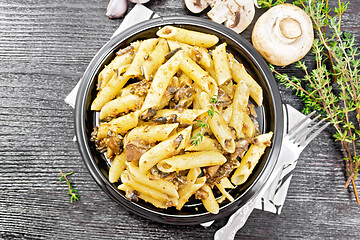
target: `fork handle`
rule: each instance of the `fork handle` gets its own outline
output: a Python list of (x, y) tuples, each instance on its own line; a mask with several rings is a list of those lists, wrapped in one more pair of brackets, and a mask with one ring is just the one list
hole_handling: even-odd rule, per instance
[(216, 232), (214, 236), (214, 240), (233, 240), (238, 230), (242, 228), (245, 224), (248, 218), (252, 212), (255, 206), (255, 201), (251, 201), (246, 204), (230, 217), (227, 224)]

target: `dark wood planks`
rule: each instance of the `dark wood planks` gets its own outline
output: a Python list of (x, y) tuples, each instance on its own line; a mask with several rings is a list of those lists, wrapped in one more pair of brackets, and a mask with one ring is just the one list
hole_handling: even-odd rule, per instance
[[(44, 0), (34, 1), (16, 1), (2, 0), (0, 4), (0, 202), (0, 239), (203, 239), (211, 239), (215, 231), (226, 223), (226, 219), (215, 222), (212, 226), (206, 229), (200, 226), (167, 226), (144, 219), (129, 212), (116, 204), (102, 192), (90, 176), (79, 155), (76, 144), (72, 140), (74, 132), (73, 125), (73, 110), (62, 101), (75, 85), (93, 56), (108, 39), (120, 24), (121, 20), (110, 20), (105, 15), (107, 1), (84, 0), (48, 1)], [(343, 165), (338, 144), (333, 142), (331, 138), (333, 132), (330, 128), (321, 134), (302, 154), (292, 180), (287, 199), (282, 214), (278, 216), (268, 213), (255, 210), (244, 227), (237, 235), (237, 239), (276, 239), (305, 238), (356, 239), (360, 215), (351, 193), (342, 189), (344, 182)], [(145, 5), (163, 16), (189, 14), (181, 0), (153, 0)], [(343, 17), (343, 29), (360, 36), (359, 26), (360, 2), (353, 0), (349, 5), (349, 9)], [(74, 187), (80, 191), (81, 201), (71, 204), (66, 193), (66, 184), (58, 184), (59, 170), (76, 172), (70, 177), (74, 182)], [(302, 105), (292, 92), (280, 86), (284, 102), (289, 103), (301, 111)], [(279, 71), (300, 75), (296, 69), (290, 66)], [(251, 30), (247, 30), (242, 35), (250, 41)], [(311, 64), (312, 58), (307, 56), (306, 61)], [(257, 16), (264, 11), (258, 9)], [(205, 13), (199, 16), (206, 18)]]

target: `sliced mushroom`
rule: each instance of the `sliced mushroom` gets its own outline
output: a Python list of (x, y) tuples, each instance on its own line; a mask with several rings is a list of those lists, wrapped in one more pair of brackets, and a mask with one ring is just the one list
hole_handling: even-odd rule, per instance
[(228, 19), (225, 24), (225, 26), (233, 30), (238, 33), (240, 33), (246, 29), (251, 23), (254, 18), (255, 14), (255, 11), (254, 0), (235, 0), (235, 3), (239, 6), (236, 8), (229, 8), (232, 13)]
[(314, 40), (313, 28), (311, 20), (307, 14), (301, 9), (291, 4), (281, 4), (270, 9), (259, 18), (254, 27), (252, 34), (252, 41), (254, 46), (265, 59), (270, 63), (279, 66), (286, 66), (299, 60), (305, 56), (311, 48)]
[(207, 0), (184, 0), (185, 4), (188, 9), (189, 10), (194, 13), (199, 13), (205, 9), (209, 5)]
[(214, 21), (220, 23), (224, 23), (225, 21), (225, 26), (239, 33), (245, 30), (249, 26), (253, 19), (255, 14), (254, 0), (225, 0), (223, 1), (212, 1), (211, 5), (212, 9), (208, 13), (209, 18)]

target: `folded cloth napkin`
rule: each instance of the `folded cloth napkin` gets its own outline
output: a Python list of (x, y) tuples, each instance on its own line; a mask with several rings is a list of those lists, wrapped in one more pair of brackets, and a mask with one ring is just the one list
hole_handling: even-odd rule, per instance
[[(144, 6), (140, 4), (136, 4), (133, 8), (126, 16), (123, 20), (119, 27), (114, 33), (111, 38), (112, 38), (120, 33), (124, 30), (133, 26), (136, 24), (141, 22), (147, 20), (157, 17), (160, 17), (151, 10)], [(65, 99), (65, 102), (74, 108), (75, 106), (76, 96), (81, 80), (80, 78), (80, 80), (74, 88)]]
[[(292, 175), (292, 171), (296, 165), (296, 161), (289, 165), (283, 167), (282, 171), (278, 175), (268, 190), (256, 205), (256, 208), (262, 210), (278, 214), (280, 214), (285, 200)], [(144, 6), (140, 4), (136, 4), (133, 9), (129, 12), (123, 20), (119, 28), (115, 32), (112, 37), (113, 37), (121, 32), (125, 29), (130, 27), (142, 21), (150, 19), (158, 16), (152, 11)], [(284, 105), (285, 125), (285, 129), (284, 134), (286, 134), (288, 129), (305, 116), (299, 112), (289, 105)], [(81, 79), (75, 87), (66, 98), (64, 101), (74, 108), (75, 104), (76, 96)], [(201, 224), (204, 226), (210, 226), (212, 222)]]

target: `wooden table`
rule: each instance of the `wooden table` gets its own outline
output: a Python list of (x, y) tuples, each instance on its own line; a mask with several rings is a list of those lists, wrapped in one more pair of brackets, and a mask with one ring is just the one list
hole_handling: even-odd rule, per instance
[[(0, 135), (0, 239), (212, 239), (214, 232), (226, 223), (226, 219), (218, 221), (206, 229), (201, 226), (171, 226), (159, 224), (139, 217), (114, 203), (97, 185), (88, 172), (79, 154), (76, 143), (72, 141), (74, 134), (73, 109), (65, 103), (64, 99), (80, 78), (91, 59), (117, 28), (122, 20), (110, 20), (105, 15), (107, 1), (93, 0), (40, 0), (36, 1), (2, 0), (0, 4)], [(236, 239), (288, 239), (293, 238), (316, 239), (359, 239), (360, 212), (351, 192), (343, 189), (345, 180), (339, 145), (332, 140), (333, 130), (329, 128), (324, 132), (302, 153), (293, 177), (286, 202), (281, 216), (255, 210), (242, 230), (236, 235)], [(182, 0), (153, 0), (145, 5), (161, 15), (174, 15), (190, 14), (185, 8)], [(352, 0), (347, 11), (343, 17), (343, 29), (360, 36), (360, 0)], [(66, 172), (75, 171), (71, 177), (75, 188), (79, 190), (81, 200), (70, 204), (65, 183), (59, 184), (59, 170)], [(284, 101), (301, 110), (302, 104), (292, 91), (279, 86)], [(294, 67), (286, 67), (283, 72), (299, 74)], [(253, 25), (241, 35), (248, 40)], [(257, 9), (257, 16), (264, 11)], [(312, 61), (308, 56), (307, 60), (311, 65)], [(130, 3), (130, 9), (134, 6)]]

